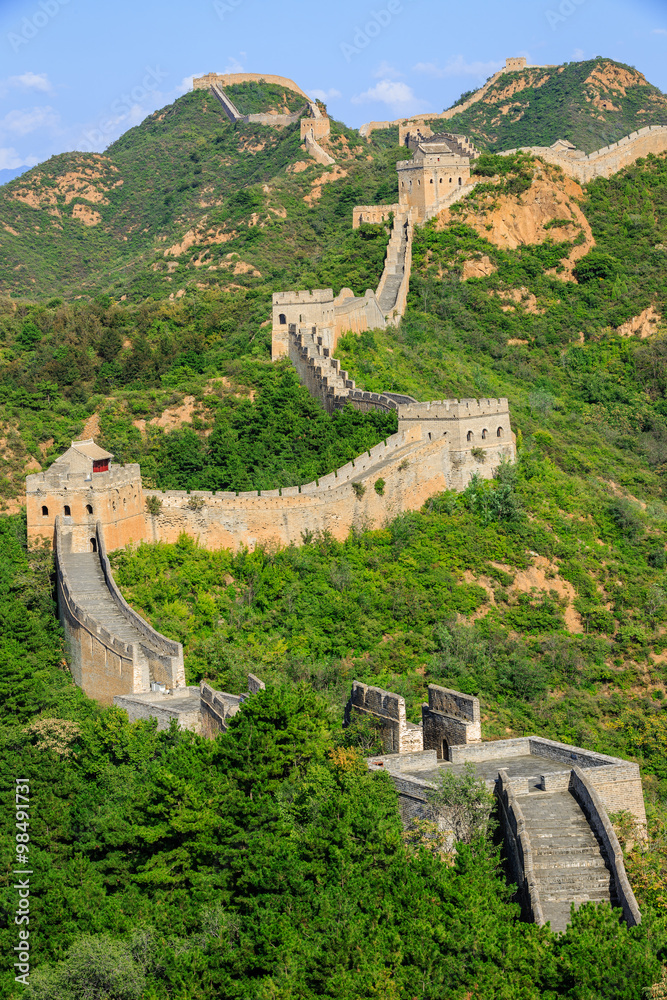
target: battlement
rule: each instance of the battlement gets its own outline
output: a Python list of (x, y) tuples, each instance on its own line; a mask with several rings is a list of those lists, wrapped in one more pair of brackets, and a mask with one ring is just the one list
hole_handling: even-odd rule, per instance
[(273, 293), (273, 301), (274, 305), (307, 305), (319, 303), (325, 304), (334, 302), (334, 295), (332, 289), (311, 289), (313, 290), (290, 291)]
[(37, 495), (53, 488), (61, 487), (67, 490), (88, 490), (105, 489), (132, 484), (140, 480), (141, 473), (139, 464), (133, 463), (122, 466), (111, 466), (107, 472), (92, 473), (78, 472), (70, 472), (67, 467), (55, 463), (51, 467), (39, 473), (34, 473), (26, 478), (26, 493)]

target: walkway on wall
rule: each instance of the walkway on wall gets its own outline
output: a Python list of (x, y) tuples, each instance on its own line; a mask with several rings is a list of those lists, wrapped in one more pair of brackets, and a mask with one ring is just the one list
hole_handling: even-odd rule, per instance
[(119, 608), (113, 598), (107, 586), (100, 562), (99, 553), (92, 552), (86, 553), (63, 553), (63, 567), (68, 576), (71, 592), (77, 603), (114, 638), (128, 645), (146, 644), (146, 638)]
[[(106, 553), (102, 528), (98, 521), (89, 551), (81, 552), (71, 531), (57, 517), (55, 529), (55, 546), (58, 577), (59, 616), (64, 623), (69, 642), (74, 637), (79, 648), (77, 656), (86, 679), (82, 686), (91, 696), (96, 697), (96, 674), (101, 669), (95, 650), (95, 644), (104, 651), (103, 660), (107, 661), (109, 653), (118, 658), (120, 672), (112, 683), (123, 688), (112, 693), (136, 693), (149, 690), (153, 681), (164, 683), (169, 690), (186, 686), (182, 645), (160, 634), (129, 606), (122, 596), (114, 580)], [(89, 635), (89, 640), (82, 641), (83, 635)]]
[(587, 901), (605, 901), (617, 907), (612, 873), (598, 841), (580, 805), (571, 791), (548, 792), (537, 788), (519, 798), (533, 853), (533, 866), (536, 886), (545, 921), (550, 921), (552, 930), (564, 931), (569, 923), (571, 904), (578, 906)]
[(396, 308), (399, 295), (405, 275), (407, 254), (411, 224), (407, 213), (402, 213), (395, 218), (392, 238), (395, 234), (395, 247), (389, 246), (385, 263), (385, 273), (378, 289), (378, 302), (383, 315), (388, 316)]

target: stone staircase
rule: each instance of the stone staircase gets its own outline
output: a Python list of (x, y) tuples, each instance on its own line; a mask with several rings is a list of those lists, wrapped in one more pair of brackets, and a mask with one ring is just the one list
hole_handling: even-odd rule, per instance
[(71, 592), (78, 604), (114, 638), (128, 645), (140, 644), (146, 646), (148, 642), (146, 635), (142, 633), (122, 611), (114, 600), (107, 586), (100, 562), (98, 552), (72, 553), (63, 552), (62, 558), (69, 582)]
[(396, 218), (385, 264), (385, 272), (379, 289), (378, 302), (382, 313), (386, 316), (390, 314), (396, 305), (398, 296), (405, 274), (410, 222), (407, 213), (403, 213)]
[(580, 905), (588, 900), (596, 902), (606, 901), (617, 906), (611, 871), (600, 845), (585, 815), (571, 791), (543, 791), (537, 788), (519, 799), (533, 853), (533, 865), (537, 889), (545, 920), (550, 922), (552, 930), (560, 932), (565, 930), (569, 922), (571, 904)]

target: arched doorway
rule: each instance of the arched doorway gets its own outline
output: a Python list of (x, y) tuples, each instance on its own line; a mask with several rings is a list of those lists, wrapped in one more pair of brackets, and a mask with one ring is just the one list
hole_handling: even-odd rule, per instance
[(93, 537), (90, 539), (91, 545), (91, 549), (94, 554), (98, 551), (97, 546), (97, 539)]
[(440, 755), (441, 759), (446, 761), (449, 760), (448, 754), (449, 746), (447, 739), (443, 737), (442, 744), (440, 750)]

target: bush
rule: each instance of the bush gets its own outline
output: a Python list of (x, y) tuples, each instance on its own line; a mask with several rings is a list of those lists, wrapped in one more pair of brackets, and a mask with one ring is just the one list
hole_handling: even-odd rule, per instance
[(163, 505), (163, 501), (158, 497), (150, 495), (145, 498), (145, 503), (147, 511), (153, 516), (160, 516)]

